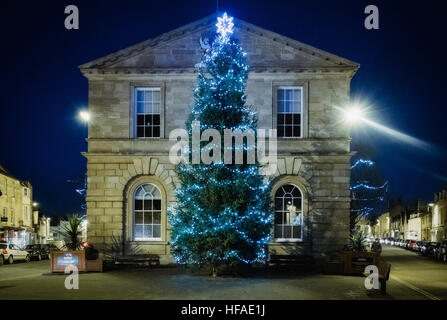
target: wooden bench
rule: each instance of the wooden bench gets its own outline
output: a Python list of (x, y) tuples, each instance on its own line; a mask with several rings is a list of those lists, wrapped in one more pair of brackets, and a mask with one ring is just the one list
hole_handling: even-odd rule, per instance
[(146, 255), (142, 255), (126, 256), (120, 257), (115, 259), (115, 264), (124, 265), (141, 265), (149, 267), (154, 266), (158, 266), (160, 265), (159, 256), (157, 255), (152, 254), (148, 254)]
[[(391, 264), (381, 260), (376, 265), (378, 269), (379, 275), (379, 280), (381, 295), (386, 295), (386, 288), (387, 282), (389, 279), (391, 268)], [(366, 277), (370, 275), (371, 274), (363, 273)]]
[(379, 260), (377, 267), (378, 267), (379, 275), (379, 281), (380, 285), (381, 295), (386, 295), (386, 286), (387, 282), (389, 279), (389, 277), (391, 269), (391, 264), (381, 260), (380, 262)]
[(312, 256), (302, 255), (277, 255), (271, 254), (269, 258), (269, 263), (275, 265), (278, 269), (280, 265), (281, 266), (287, 266), (298, 267), (309, 266), (313, 265), (313, 260)]

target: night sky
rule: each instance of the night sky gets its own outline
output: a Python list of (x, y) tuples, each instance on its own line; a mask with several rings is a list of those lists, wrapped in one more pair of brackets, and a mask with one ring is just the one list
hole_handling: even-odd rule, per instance
[[(2, 1), (0, 25), (2, 44), (1, 57), (2, 67), (0, 105), (0, 163), (19, 179), (30, 180), (34, 189), (34, 198), (48, 216), (63, 215), (79, 211), (81, 199), (74, 191), (76, 185), (66, 180), (82, 180), (86, 169), (86, 161), (81, 154), (87, 148), (85, 126), (77, 120), (77, 112), (87, 105), (87, 81), (78, 70), (79, 65), (153, 37), (216, 12), (216, 1), (98, 1), (60, 1)], [(446, 90), (444, 86), (446, 69), (444, 45), (445, 40), (445, 14), (440, 7), (441, 1), (422, 1), (415, 5), (408, 1), (363, 1), (359, 0), (301, 1), (232, 1), (220, 0), (220, 9), (240, 19), (360, 63), (362, 67), (352, 81), (352, 98), (360, 98), (371, 106), (369, 117), (382, 124), (426, 142), (430, 147), (421, 148), (364, 126), (352, 132), (354, 141), (367, 141), (375, 148), (382, 174), (390, 183), (392, 195), (402, 195), (405, 199), (420, 198), (432, 201), (433, 193), (444, 187), (447, 175), (446, 158), (447, 153), (445, 96)], [(380, 30), (369, 31), (364, 28), (364, 10), (367, 4), (376, 4), (380, 11)], [(80, 13), (80, 30), (66, 30), (64, 8), (70, 4), (78, 5)]]

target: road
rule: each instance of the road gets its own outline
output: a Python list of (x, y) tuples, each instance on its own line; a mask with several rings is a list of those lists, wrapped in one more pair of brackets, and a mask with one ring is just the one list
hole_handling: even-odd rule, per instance
[(382, 255), (384, 259), (392, 265), (391, 270), (391, 279), (409, 287), (411, 289), (419, 292), (428, 298), (434, 300), (438, 299), (447, 300), (447, 264), (445, 263), (435, 261), (430, 258), (421, 256), (414, 252), (397, 247), (384, 246)]
[(439, 263), (400, 248), (384, 247), (383, 258), (392, 264), (390, 281), (387, 286), (388, 295), (384, 298), (375, 292), (367, 291), (364, 286), (364, 278), (350, 276), (314, 274), (290, 275), (275, 275), (269, 274), (259, 275), (249, 278), (223, 277), (213, 278), (206, 276), (193, 274), (174, 268), (116, 270), (103, 273), (79, 274), (79, 290), (67, 290), (65, 286), (66, 274), (49, 274), (49, 261), (34, 262), (0, 266), (0, 300), (21, 299), (71, 299), (188, 299), (192, 300), (211, 299), (222, 300), (247, 299), (262, 300), (266, 299), (279, 300), (372, 300), (382, 299), (393, 300), (447, 300), (447, 264)]

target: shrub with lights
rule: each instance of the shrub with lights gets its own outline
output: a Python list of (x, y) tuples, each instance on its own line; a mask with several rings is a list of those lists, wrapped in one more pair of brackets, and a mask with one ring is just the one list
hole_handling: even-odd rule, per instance
[[(172, 252), (177, 262), (184, 264), (210, 265), (214, 277), (218, 267), (224, 265), (234, 266), (251, 264), (265, 259), (265, 247), (269, 240), (271, 224), (270, 189), (258, 172), (259, 164), (224, 164), (224, 146), (221, 146), (221, 160), (208, 164), (194, 164), (182, 162), (177, 166), (176, 171), (182, 186), (176, 189), (177, 205), (168, 210), (171, 226)], [(201, 132), (210, 128), (218, 130), (223, 137), (225, 129), (256, 130), (257, 126), (256, 115), (252, 108), (246, 105), (244, 92), (248, 75), (246, 55), (237, 42), (231, 39), (233, 24), (232, 20), (225, 13), (217, 25), (218, 31), (211, 45), (206, 48), (201, 63), (196, 66), (198, 70), (198, 85), (194, 92), (195, 103), (187, 123), (187, 129), (191, 138), (193, 121), (199, 121)], [(253, 147), (244, 143), (244, 159), (246, 159), (248, 149)], [(209, 142), (201, 142), (201, 152)], [(191, 161), (193, 148), (189, 148)], [(232, 144), (233, 152), (236, 145)]]

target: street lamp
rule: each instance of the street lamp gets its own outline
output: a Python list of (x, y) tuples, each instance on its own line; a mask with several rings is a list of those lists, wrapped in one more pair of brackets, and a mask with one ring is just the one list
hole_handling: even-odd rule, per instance
[(90, 113), (87, 111), (80, 111), (79, 114), (79, 116), (81, 120), (82, 121), (86, 123), (88, 123), (90, 120)]
[(37, 202), (33, 202), (32, 206), (35, 207), (39, 206), (38, 205), (38, 203)]
[(343, 112), (343, 117), (346, 122), (351, 125), (357, 124), (358, 123), (364, 119), (364, 113), (363, 109), (360, 105), (356, 104), (355, 105), (351, 105), (344, 109)]

